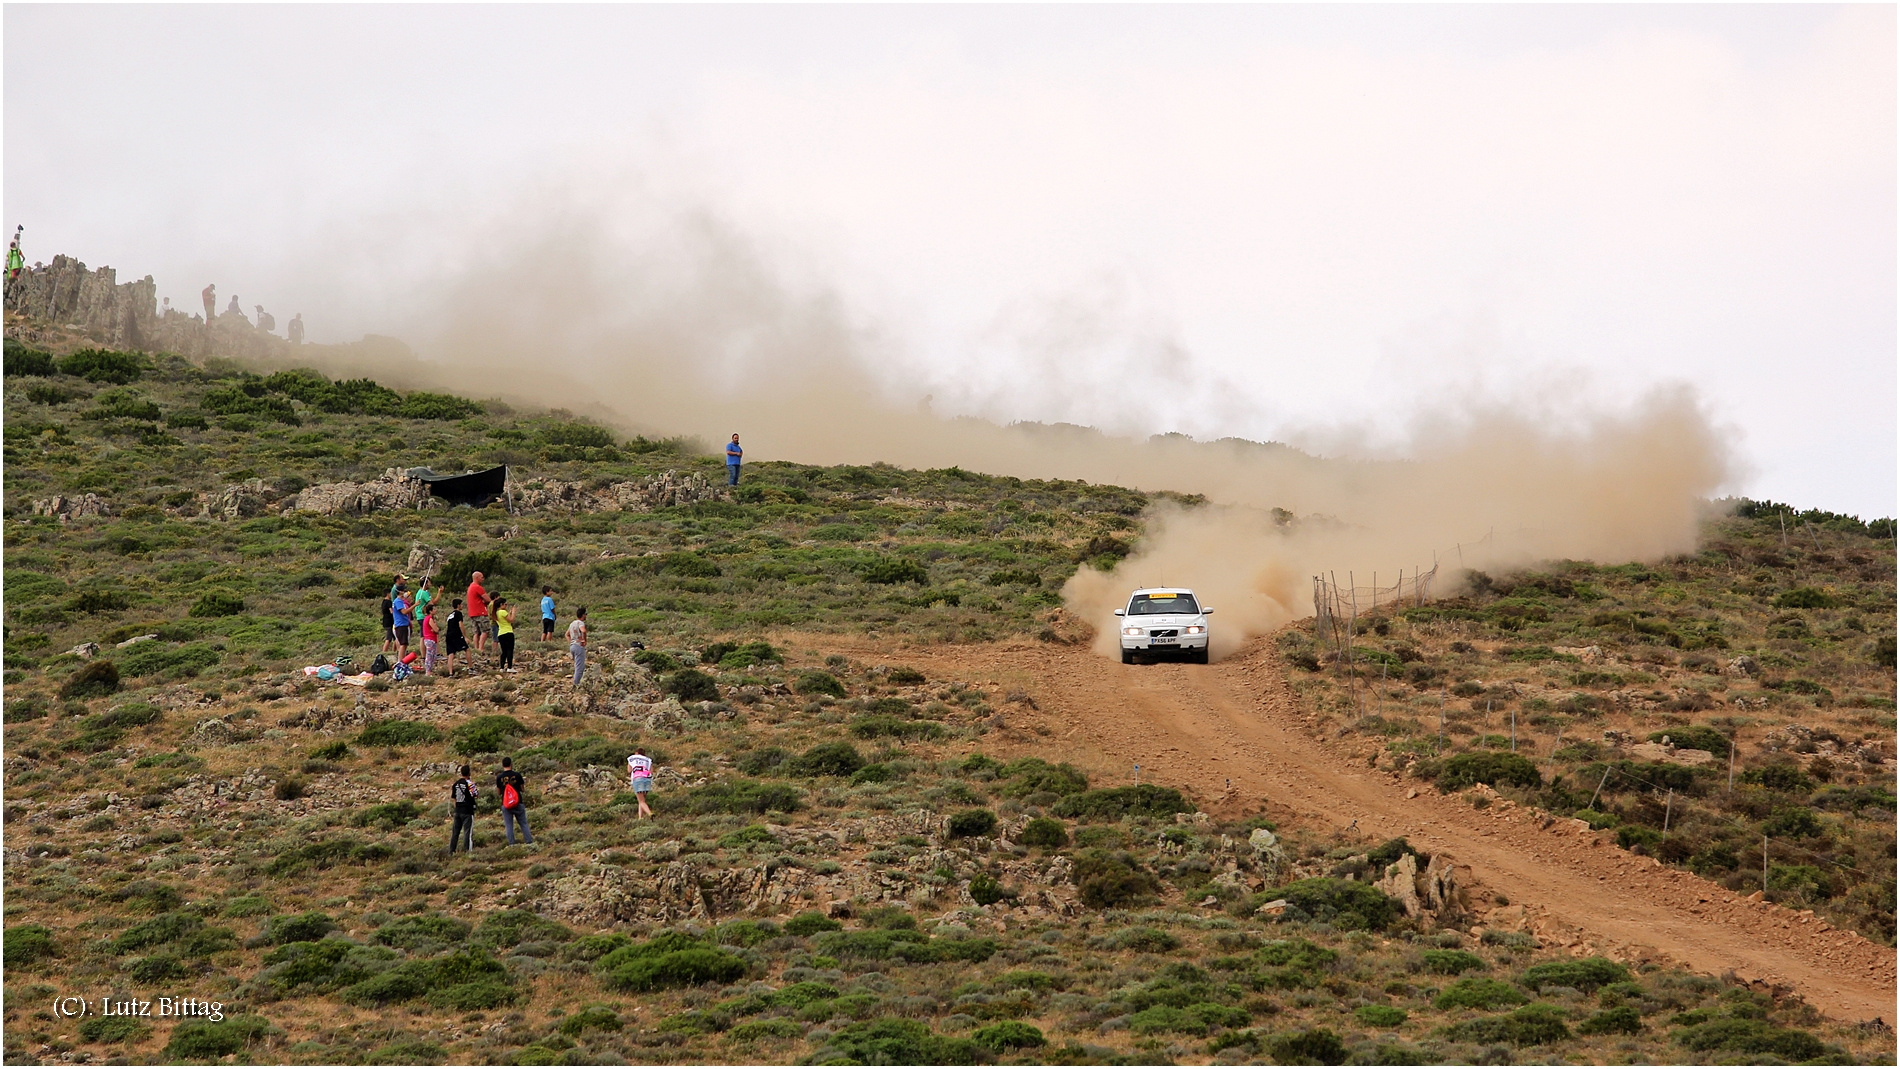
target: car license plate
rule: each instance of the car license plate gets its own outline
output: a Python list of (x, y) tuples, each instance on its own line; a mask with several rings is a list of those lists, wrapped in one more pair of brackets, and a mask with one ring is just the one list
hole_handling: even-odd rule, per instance
[(1178, 644), (1178, 640), (1174, 638), (1156, 638), (1151, 640), (1151, 645), (1155, 646), (1170, 645), (1174, 645)]

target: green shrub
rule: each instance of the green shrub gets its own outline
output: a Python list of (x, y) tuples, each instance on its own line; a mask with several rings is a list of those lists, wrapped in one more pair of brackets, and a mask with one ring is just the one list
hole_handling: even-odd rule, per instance
[(1137, 926), (1123, 929), (1109, 938), (1109, 945), (1115, 948), (1147, 953), (1166, 953), (1181, 947), (1180, 940), (1168, 932), (1151, 927)]
[(151, 1030), (138, 1018), (126, 1016), (108, 1017), (93, 1017), (81, 1024), (79, 1030), (80, 1038), (86, 1042), (95, 1043), (121, 1043), (143, 1039)]
[(589, 1030), (611, 1032), (618, 1032), (624, 1027), (623, 1022), (611, 1008), (593, 1004), (563, 1019), (557, 1027), (557, 1031), (566, 1036), (575, 1037)]
[(1813, 1061), (1829, 1051), (1827, 1046), (1807, 1031), (1779, 1028), (1761, 1019), (1738, 1017), (1720, 1017), (1674, 1032), (1671, 1039), (1695, 1052), (1726, 1051), (1757, 1055), (1770, 1055), (1795, 1063)]
[(358, 827), (374, 826), (386, 831), (390, 831), (409, 823), (422, 815), (422, 809), (413, 801), (404, 799), (393, 802), (377, 804), (358, 811), (351, 817), (351, 823)]
[(1563, 1019), (1562, 1011), (1556, 1007), (1544, 1004), (1522, 1006), (1509, 1014), (1466, 1021), (1446, 1029), (1446, 1034), (1453, 1039), (1486, 1044), (1506, 1043), (1516, 1046), (1534, 1046), (1570, 1039), (1571, 1034)]
[(1038, 816), (1027, 823), (1019, 836), (1018, 842), (1027, 846), (1054, 849), (1068, 845), (1070, 839), (1062, 822)]
[(927, 720), (901, 719), (895, 716), (878, 714), (859, 717), (850, 723), (847, 729), (852, 736), (863, 739), (872, 739), (882, 737), (936, 739), (946, 736), (947, 732), (941, 725)]
[(662, 679), (661, 690), (683, 702), (716, 701), (719, 696), (715, 680), (709, 675), (692, 668), (685, 668), (670, 674)]
[(835, 676), (822, 670), (808, 670), (800, 674), (792, 687), (797, 693), (807, 695), (824, 695), (836, 698), (842, 698), (846, 696), (845, 688)]
[(77, 700), (109, 695), (118, 691), (120, 687), (120, 676), (115, 663), (105, 660), (94, 660), (85, 664), (62, 684), (59, 693), (62, 699)]
[(1007, 797), (1022, 797), (1036, 793), (1049, 793), (1065, 796), (1086, 792), (1088, 785), (1087, 776), (1067, 763), (1051, 766), (1040, 758), (1028, 757), (1009, 762), (998, 773), (998, 778), (1009, 781), (997, 788), (997, 793)]
[(1540, 990), (1545, 987), (1568, 987), (1589, 993), (1603, 985), (1628, 981), (1631, 975), (1626, 967), (1603, 957), (1592, 957), (1581, 959), (1544, 962), (1527, 969), (1521, 976), (1521, 984), (1533, 990)]
[(706, 983), (730, 983), (745, 975), (746, 967), (742, 959), (709, 945), (702, 940), (676, 931), (666, 931), (645, 942), (624, 946), (600, 958), (593, 970), (609, 987), (626, 992), (644, 992), (676, 987), (695, 986)]
[(997, 827), (997, 818), (992, 811), (985, 809), (969, 809), (957, 813), (950, 817), (947, 826), (948, 834), (954, 838), (989, 836)]
[(146, 642), (133, 647), (120, 659), (122, 675), (133, 677), (162, 674), (174, 678), (190, 678), (219, 663), (222, 658), (216, 647), (208, 643), (194, 643), (177, 646), (172, 646), (156, 642)]
[(972, 877), (970, 884), (970, 893), (973, 900), (980, 906), (987, 906), (1003, 900), (1008, 894), (1000, 882), (993, 876), (987, 873), (979, 873)]
[(416, 721), (393, 719), (372, 724), (357, 736), (357, 744), (364, 746), (397, 747), (441, 742), (441, 732), (432, 725)]
[(923, 673), (913, 668), (905, 666), (900, 666), (892, 669), (886, 679), (889, 684), (896, 686), (911, 686), (920, 685), (926, 682), (926, 678)]
[(788, 771), (795, 775), (806, 776), (849, 776), (865, 764), (864, 759), (850, 743), (838, 742), (817, 745), (786, 763)]
[(1773, 606), (1777, 608), (1796, 608), (1800, 609), (1833, 608), (1839, 604), (1839, 600), (1827, 591), (1812, 586), (1804, 586), (1786, 590), (1776, 596), (1773, 601)]
[(339, 927), (333, 919), (325, 913), (313, 911), (298, 915), (282, 915), (270, 918), (265, 930), (265, 937), (273, 946), (296, 942), (313, 942)]
[(1262, 902), (1282, 898), (1289, 904), (1284, 919), (1327, 922), (1342, 930), (1382, 931), (1400, 915), (1398, 903), (1374, 887), (1355, 881), (1322, 877), (1297, 881), (1284, 887), (1269, 890), (1258, 896)]
[(1651, 733), (1648, 737), (1649, 742), (1661, 742), (1666, 736), (1679, 748), (1704, 750), (1724, 757), (1729, 753), (1730, 740), (1728, 735), (1709, 725), (1694, 725), (1687, 727), (1675, 728)]
[(901, 557), (879, 557), (865, 564), (861, 569), (862, 576), (867, 583), (890, 585), (902, 583), (914, 583), (925, 586), (929, 583), (929, 573), (925, 566), (917, 561)]
[(756, 665), (782, 663), (784, 656), (768, 642), (755, 640), (741, 644), (725, 643), (716, 643), (702, 650), (702, 664), (715, 664), (724, 669), (735, 670), (751, 667)]
[(922, 1022), (903, 1018), (884, 1017), (847, 1025), (833, 1036), (813, 1058), (827, 1063), (878, 1065), (953, 1065), (976, 1064), (987, 1061), (989, 1052), (975, 1041), (942, 1036), (933, 1032)]
[(1541, 777), (1532, 761), (1514, 753), (1488, 751), (1459, 754), (1445, 761), (1435, 783), (1443, 791), (1460, 790), (1481, 783), (1493, 786), (1512, 785), (1534, 788), (1541, 785)]
[(285, 876), (310, 869), (325, 870), (339, 865), (350, 864), (361, 865), (386, 860), (395, 852), (390, 846), (380, 843), (364, 843), (353, 839), (339, 838), (310, 841), (279, 853), (265, 867), (266, 874), (273, 876)]
[(111, 351), (96, 348), (90, 348), (77, 351), (55, 361), (55, 368), (61, 373), (94, 382), (125, 385), (140, 379), (146, 367), (145, 360), (136, 353)]
[(195, 933), (203, 927), (202, 919), (194, 913), (175, 912), (165, 914), (133, 926), (120, 933), (109, 945), (113, 953), (123, 953), (175, 942)]
[(1620, 818), (1613, 814), (1589, 809), (1579, 809), (1573, 815), (1575, 819), (1582, 820), (1594, 830), (1606, 830), (1616, 827), (1620, 822)]
[(442, 1064), (448, 1060), (448, 1051), (438, 1044), (421, 1039), (410, 1039), (382, 1046), (369, 1051), (368, 1063), (387, 1065), (409, 1065)]
[(655, 566), (656, 571), (686, 578), (701, 579), (720, 577), (723, 573), (717, 563), (702, 554), (694, 552), (673, 552), (659, 557)]
[(315, 760), (337, 761), (347, 758), (351, 753), (348, 744), (341, 739), (310, 750), (308, 758)]
[(31, 348), (9, 337), (5, 342), (4, 365), (4, 375), (10, 377), (18, 375), (46, 377), (55, 373), (56, 368), (53, 356), (45, 351)]
[(560, 923), (524, 909), (508, 909), (489, 914), (474, 931), (471, 939), (477, 944), (498, 948), (510, 948), (525, 942), (564, 942), (574, 938), (573, 933)]
[(492, 713), (469, 720), (456, 729), (451, 737), (452, 748), (458, 754), (465, 756), (498, 753), (511, 747), (519, 737), (527, 733), (527, 728), (512, 716)]
[(424, 914), (401, 917), (382, 926), (373, 933), (372, 938), (376, 943), (396, 947), (413, 952), (434, 950), (457, 944), (467, 939), (472, 929), (468, 922), (435, 914)]
[(1329, 1029), (1319, 1028), (1276, 1035), (1268, 1038), (1265, 1045), (1275, 1061), (1283, 1065), (1344, 1065), (1347, 1052), (1341, 1039)]
[(470, 551), (450, 557), (444, 561), (439, 572), (437, 588), (444, 591), (460, 591), (467, 587), (476, 571), (484, 572), (485, 577), (484, 586), (493, 592), (505, 587), (531, 590), (537, 587), (541, 578), (539, 570), (533, 565), (511, 558), (495, 549)]
[(763, 814), (774, 811), (793, 812), (802, 807), (799, 792), (788, 785), (741, 780), (732, 780), (712, 783), (692, 791), (687, 798), (688, 807), (695, 813)]
[(261, 896), (246, 895), (232, 898), (227, 901), (221, 912), (223, 916), (237, 918), (255, 916), (268, 916), (271, 912), (271, 907), (267, 899)]
[(4, 938), (0, 940), (0, 951), (7, 967), (22, 967), (57, 956), (57, 949), (52, 931), (43, 925), (26, 924), (5, 929)]
[(1091, 790), (1065, 796), (1053, 808), (1052, 812), (1059, 817), (1092, 822), (1113, 822), (1128, 816), (1148, 816), (1163, 817), (1182, 812), (1193, 812), (1195, 807), (1175, 789), (1143, 784), (1136, 786)]
[(468, 1010), (490, 1008), (506, 1004), (514, 999), (515, 993), (509, 985), (505, 966), (483, 951), (459, 950), (439, 957), (408, 961), (345, 988), (339, 996), (343, 1001), (359, 1005), (376, 1006), (422, 999), (445, 1009)]
[(1458, 1008), (1477, 1009), (1493, 1009), (1524, 1004), (1530, 1000), (1516, 986), (1506, 982), (1484, 977), (1462, 977), (1434, 998), (1433, 1006), (1441, 1010)]
[(1636, 1034), (1645, 1028), (1636, 1009), (1628, 1006), (1620, 1006), (1594, 1014), (1578, 1025), (1577, 1032), (1583, 1035)]
[(1073, 876), (1081, 902), (1094, 908), (1116, 908), (1150, 901), (1161, 891), (1161, 885), (1153, 875), (1138, 868), (1129, 855), (1101, 850), (1085, 850), (1076, 857)]
[(189, 610), (188, 615), (195, 618), (213, 618), (234, 616), (243, 613), (245, 609), (245, 603), (239, 595), (226, 591), (210, 591), (200, 596)]
[(152, 984), (183, 977), (189, 974), (184, 965), (176, 956), (168, 954), (161, 954), (133, 961), (127, 964), (125, 971), (132, 980), (144, 984)]
[(797, 1022), (784, 1018), (771, 1018), (742, 1023), (729, 1030), (727, 1036), (733, 1042), (744, 1043), (766, 1038), (798, 1038), (804, 1034), (804, 1029)]
[(187, 1020), (176, 1025), (162, 1054), (175, 1061), (198, 1061), (213, 1060), (240, 1052), (253, 1043), (277, 1031), (265, 1018), (253, 1015), (236, 1015), (219, 1022), (200, 1020)]
[(681, 662), (672, 656), (662, 651), (649, 649), (640, 651), (634, 654), (632, 660), (636, 663), (655, 673), (662, 673), (681, 668)]
[(404, 397), (397, 413), (401, 418), (436, 420), (459, 420), (482, 414), (483, 408), (479, 403), (455, 396), (418, 391), (414, 391)]
[(1458, 976), (1464, 972), (1482, 970), (1488, 967), (1483, 958), (1467, 951), (1461, 950), (1431, 949), (1423, 953), (1424, 966), (1427, 971), (1441, 975)]
[(779, 841), (763, 825), (753, 824), (722, 836), (717, 841), (718, 846), (729, 849), (742, 847), (753, 844), (771, 843), (775, 844)]
[(1357, 1007), (1354, 1013), (1357, 1020), (1365, 1026), (1379, 1028), (1393, 1028), (1403, 1023), (1408, 1017), (1407, 1011), (1388, 1005), (1371, 1004)]
[(820, 913), (808, 911), (795, 915), (784, 924), (783, 929), (787, 935), (803, 937), (825, 932), (842, 930), (842, 924)]
[(1010, 1050), (1041, 1047), (1046, 1045), (1046, 1039), (1040, 1029), (1027, 1023), (1011, 1020), (980, 1028), (972, 1036), (973, 1042), (987, 1050), (999, 1053)]

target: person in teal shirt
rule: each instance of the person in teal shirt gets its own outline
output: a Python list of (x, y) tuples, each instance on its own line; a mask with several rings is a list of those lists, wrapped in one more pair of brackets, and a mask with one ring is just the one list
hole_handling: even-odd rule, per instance
[(552, 638), (555, 632), (556, 610), (551, 588), (545, 585), (540, 603), (542, 621), (541, 640), (546, 641)]

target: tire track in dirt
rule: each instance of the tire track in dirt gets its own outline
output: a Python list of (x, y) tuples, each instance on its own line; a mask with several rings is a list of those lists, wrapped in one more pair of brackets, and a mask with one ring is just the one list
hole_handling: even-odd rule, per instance
[(1049, 735), (1035, 750), (1057, 746), (1104, 784), (1127, 783), (1138, 761), (1143, 781), (1188, 788), (1211, 809), (1269, 808), (1314, 825), (1357, 828), (1376, 838), (1403, 836), (1427, 852), (1444, 852), (1470, 869), (1482, 887), (1525, 905), (1538, 933), (1580, 952), (1606, 952), (1630, 959), (1674, 960), (1692, 969), (1798, 993), (1823, 1013), (1846, 1022), (1894, 1015), (1896, 953), (1812, 916), (1743, 898), (1711, 882), (1628, 853), (1597, 834), (1504, 802), (1479, 811), (1461, 796), (1449, 796), (1369, 767), (1364, 756), (1314, 736), (1265, 639), (1215, 666), (1125, 666), (1074, 647), (1024, 642), (903, 649), (901, 657), (934, 675), (1021, 689), (1035, 699), (1037, 712), (1005, 711), (1008, 721), (1038, 723)]

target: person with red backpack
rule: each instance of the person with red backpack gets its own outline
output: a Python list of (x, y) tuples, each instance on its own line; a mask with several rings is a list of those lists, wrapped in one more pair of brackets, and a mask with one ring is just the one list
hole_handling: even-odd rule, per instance
[(496, 778), (496, 786), (500, 796), (505, 831), (508, 845), (515, 845), (514, 827), (519, 826), (524, 846), (533, 843), (525, 813), (525, 780), (519, 772), (513, 769), (511, 758), (504, 757), (501, 763), (502, 769)]

